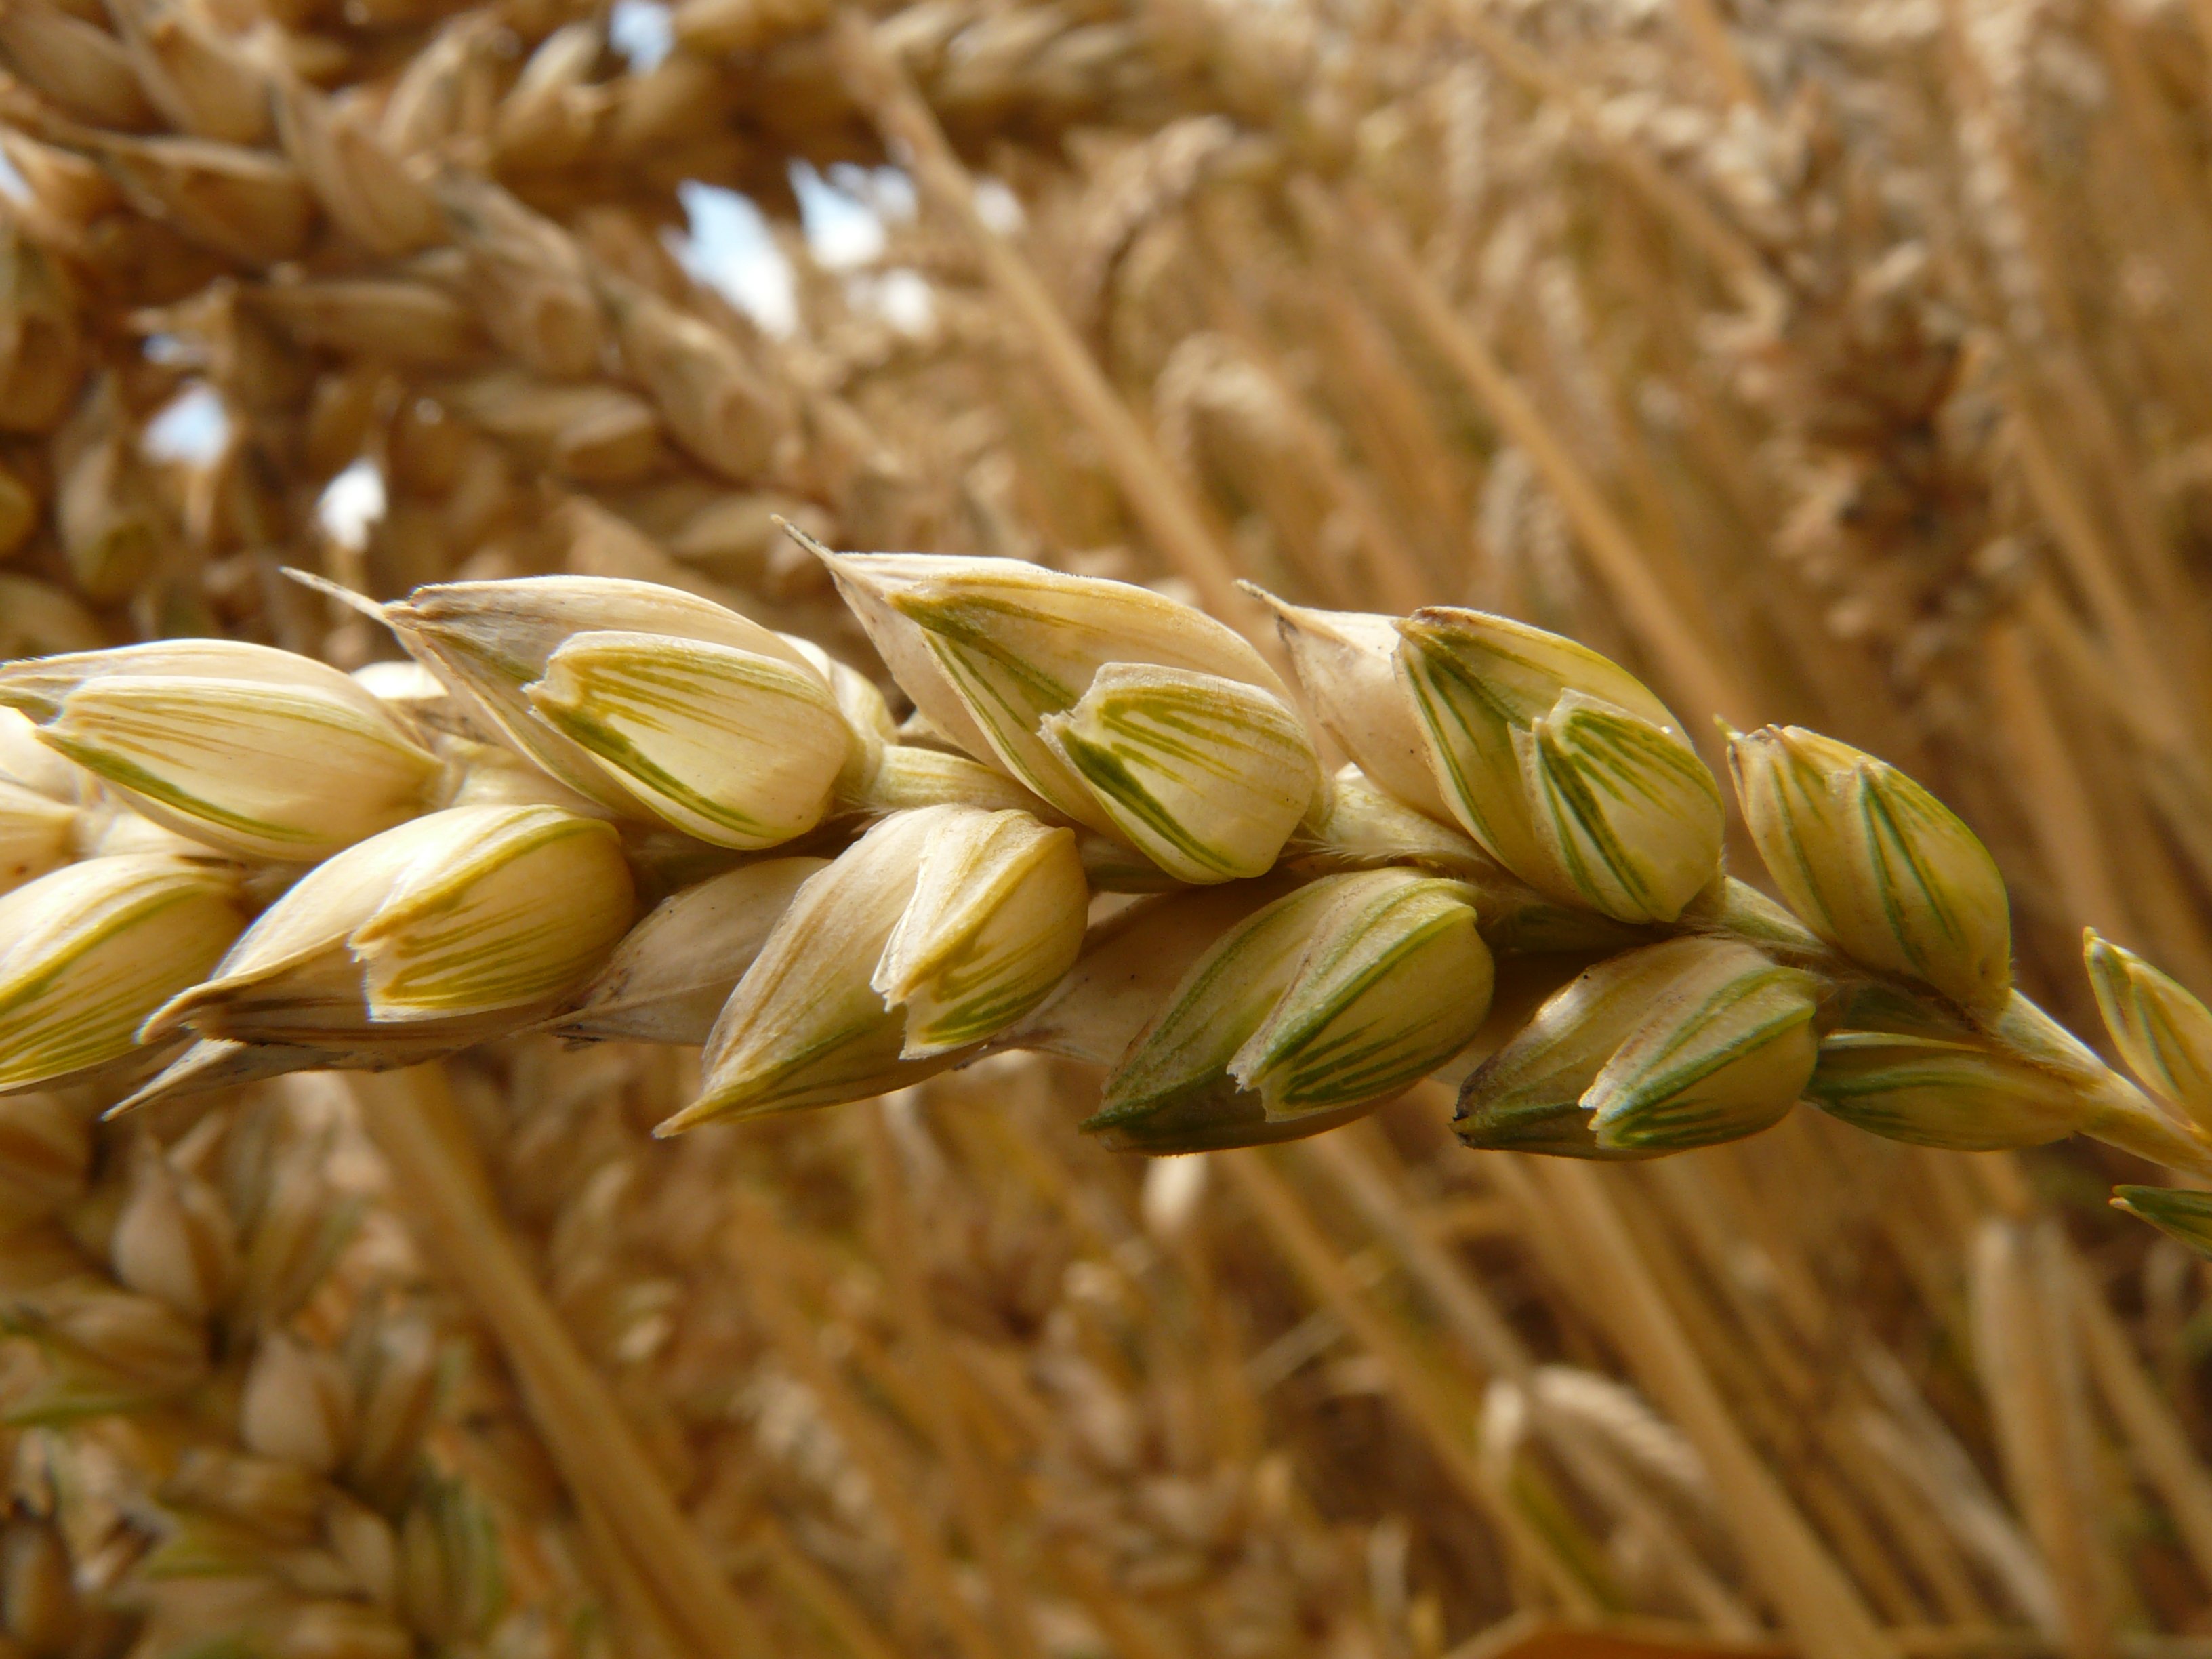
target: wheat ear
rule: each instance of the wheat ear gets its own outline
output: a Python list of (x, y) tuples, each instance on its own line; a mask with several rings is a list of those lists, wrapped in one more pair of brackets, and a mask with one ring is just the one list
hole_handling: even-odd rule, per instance
[[(1460, 1083), (1456, 1128), (1468, 1144), (1606, 1159), (1651, 1157), (1756, 1133), (1802, 1100), (1874, 1133), (1937, 1146), (1993, 1150), (2086, 1133), (2188, 1175), (2212, 1176), (2212, 1012), (2141, 958), (2091, 934), (2087, 963), (2124, 1076), (2013, 988), (2006, 886), (1973, 832), (1917, 783), (1869, 754), (1794, 726), (1724, 734), (1736, 800), (1780, 903), (1723, 868), (1723, 791), (1666, 705), (1621, 666), (1568, 639), (1484, 612), (1430, 606), (1405, 617), (1310, 611), (1272, 599), (1296, 689), (1234, 630), (1154, 591), (1001, 560), (812, 549), (913, 709), (899, 724), (875, 683), (816, 647), (686, 592), (612, 578), (564, 577), (439, 585), (368, 611), (417, 665), (356, 680), (290, 653), (218, 641), (178, 641), (0, 666), (0, 696), (68, 773), (21, 783), (29, 834), (58, 812), (106, 812), (100, 854), (49, 870), (0, 899), (0, 1087), (98, 1082), (118, 1109), (240, 1079), (311, 1068), (392, 1069), (522, 1030), (705, 1044), (702, 1092), (662, 1127), (868, 1097), (999, 1049), (1042, 1050), (1105, 1067), (1093, 1133), (1150, 1153), (1258, 1144), (1325, 1130), (1438, 1074)], [(2188, 1195), (2130, 1188), (2127, 1206), (2188, 1237), (2212, 1228)]]

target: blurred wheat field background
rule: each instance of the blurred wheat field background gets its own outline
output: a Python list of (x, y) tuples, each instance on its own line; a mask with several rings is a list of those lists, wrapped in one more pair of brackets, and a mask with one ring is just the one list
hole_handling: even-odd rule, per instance
[[(779, 514), (840, 547), (987, 553), (1158, 585), (1254, 628), (1237, 576), (1323, 606), (1480, 605), (1576, 635), (1634, 667), (1692, 726), (1800, 720), (1883, 755), (1958, 807), (2005, 867), (2023, 985), (2091, 1037), (2077, 945), (2086, 922), (2212, 991), (2212, 5), (2196, 0), (956, 0), (834, 13), (823, 1), (0, 0), (0, 658), (202, 632), (272, 642), (353, 669), (392, 648), (362, 619), (278, 576), (292, 563), (386, 598), (426, 580), (570, 571), (677, 585), (872, 659)], [(1067, 1062), (1002, 1055), (876, 1103), (649, 1139), (692, 1083), (690, 1052), (515, 1038), (452, 1064), (433, 1121), (458, 1164), (374, 1122), (378, 1089), (300, 1076), (102, 1126), (78, 1093), (0, 1097), (0, 1380), (11, 1507), (0, 1533), (0, 1656), (423, 1656), (1467, 1659), (1508, 1654), (2212, 1654), (2212, 1279), (2182, 1248), (2103, 1208), (2130, 1160), (2078, 1141), (2024, 1156), (1936, 1153), (1852, 1134), (1807, 1109), (1758, 1139), (1644, 1164), (1586, 1167), (1461, 1148), (1434, 1086), (1357, 1126), (1283, 1148), (1145, 1163), (1079, 1134), (1096, 1081)], [(426, 1167), (489, 1177), (425, 1204)]]

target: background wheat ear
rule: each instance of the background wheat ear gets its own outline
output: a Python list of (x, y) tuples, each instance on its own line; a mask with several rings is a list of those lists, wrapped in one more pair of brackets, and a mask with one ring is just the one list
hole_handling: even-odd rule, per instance
[[(0, 669), (0, 1650), (39, 1656), (430, 1654), (1498, 1655), (1598, 1626), (1675, 1650), (2186, 1652), (2212, 1594), (2197, 1204), (2208, 945), (2206, 539), (2212, 21), (2203, 7), (1595, 8), (825, 4), (13, 0), (0, 35), (0, 659), (216, 637), (295, 653), (269, 674), (172, 653), (88, 687)], [(981, 556), (1198, 602), (1249, 649), (1139, 602), (994, 725), (958, 694), (958, 607), (806, 551), (780, 520), (834, 548)], [(1422, 610), (1427, 708), (1464, 711), (1472, 609), (1577, 640), (1617, 666), (1439, 758), (1399, 724), (1396, 618)], [(445, 585), (547, 576), (657, 585), (567, 622)], [(1789, 793), (1805, 766), (1890, 826), (1855, 842)], [(663, 1122), (883, 1092), (880, 1103), (650, 1135)], [(1712, 715), (1751, 733), (1735, 805)], [(594, 922), (538, 936), (548, 891)], [(430, 584), (406, 637), (377, 608)], [(1108, 1150), (1285, 1143), (1140, 1161)]]

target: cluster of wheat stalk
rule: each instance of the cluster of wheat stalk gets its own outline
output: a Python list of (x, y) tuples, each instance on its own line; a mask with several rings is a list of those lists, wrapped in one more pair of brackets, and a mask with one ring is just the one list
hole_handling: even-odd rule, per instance
[[(7, 0), (0, 33), (0, 657), (90, 652), (82, 679), (9, 670), (30, 718), (0, 727), (18, 1078), (92, 1068), (0, 1099), (9, 1513), (0, 1536), (4, 1652), (1257, 1655), (1495, 1653), (1547, 1622), (1660, 1617), (1645, 1634), (1726, 1646), (1778, 1621), (1822, 1656), (2042, 1644), (2103, 1654), (2192, 1624), (2212, 1580), (2193, 1257), (2103, 1210), (2141, 1160), (2086, 1150), (1969, 1159), (1843, 1129), (2014, 1146), (2083, 1129), (2194, 1175), (2203, 1010), (2087, 924), (2212, 986), (2203, 672), (2212, 219), (2201, 205), (2208, 21), (2191, 4), (1158, 6), (926, 3), (842, 18), (805, 0), (635, 4)], [(1128, 625), (1099, 647), (896, 619), (775, 528), (779, 516), (842, 548), (931, 548), (1158, 589), (1089, 591)], [(793, 281), (788, 332), (743, 314), (672, 257), (702, 185), (760, 203)], [(1789, 904), (1721, 882), (1718, 716), (1836, 732), (1956, 804), (1979, 841), (1896, 772), (1788, 727), (1744, 744), (1729, 860)], [(879, 209), (876, 252), (834, 263), (792, 228), (793, 167)], [(885, 1104), (649, 1136), (665, 1120), (891, 1089)], [(1294, 1136), (1372, 1109), (1372, 1119), (1272, 1151), (1137, 1163), (1103, 1149)], [(1613, 1160), (1469, 1157), (1426, 1067), (1455, 1048), (1466, 1139)], [(179, 409), (220, 411), (216, 441), (181, 459), (162, 442)], [(337, 529), (325, 489), (369, 477), (382, 512)], [(2006, 970), (2136, 1079), (2104, 1066), (2002, 981)], [(2161, 1187), (2136, 1201), (2187, 1237), (2193, 1200)], [(363, 607), (284, 579), (287, 564), (385, 599)], [(921, 324), (878, 303), (893, 283), (928, 295)], [(536, 609), (525, 577), (582, 582)], [(1498, 655), (1540, 640), (1534, 682)]]

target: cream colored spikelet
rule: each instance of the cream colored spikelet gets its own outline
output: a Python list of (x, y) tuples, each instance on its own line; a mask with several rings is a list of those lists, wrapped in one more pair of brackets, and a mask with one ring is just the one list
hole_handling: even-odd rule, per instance
[(1044, 717), (1039, 730), (1051, 752), (1081, 780), (1118, 833), (1176, 879), (1200, 884), (1261, 875), (1273, 866), (1294, 829), (1309, 811), (1320, 781), (1316, 751), (1295, 712), (1267, 691), (1215, 675), (1116, 663), (1100, 669), (1073, 709)]
[(609, 824), (546, 806), (455, 808), (426, 815), (362, 843), (318, 867), (263, 914), (207, 981), (160, 1010), (149, 1036), (188, 1027), (205, 1036), (327, 1047), (343, 1055), (439, 1035), (441, 1027), (459, 1022), (465, 1036), (512, 1024), (514, 1015), (569, 992), (601, 965), (635, 917), (631, 879)]
[(1993, 860), (1966, 825), (1918, 785), (1883, 763), (1830, 738), (1799, 728), (1769, 728), (1731, 738), (1731, 763), (1751, 836), (1788, 903), (1816, 933), (1870, 968), (1916, 978), (1970, 1006), (2001, 1000), (2010, 985), (2009, 909), (2004, 885)]
[(58, 869), (0, 897), (0, 1091), (60, 1080), (132, 1054), (141, 1023), (161, 1004), (207, 974), (237, 936), (246, 919), (234, 872), (222, 866), (158, 854), (97, 858)]
[(289, 653), (240, 642), (204, 641), (158, 643), (39, 659), (0, 669), (0, 698), (33, 720), (43, 742), (123, 793), (142, 813), (186, 836), (244, 858), (312, 864), (420, 811), (438, 763), (371, 694), (339, 672)]
[(613, 781), (662, 820), (702, 840), (744, 850), (775, 847), (813, 828), (829, 808), (833, 786), (846, 769), (854, 739), (829, 688), (812, 669), (728, 646), (648, 635), (594, 630), (570, 637), (548, 657), (542, 677), (524, 688), (531, 710), (590, 755)]
[[(574, 789), (627, 815), (658, 816), (646, 795), (688, 819), (679, 828), (709, 821), (714, 796), (685, 784), (639, 750), (643, 741), (665, 750), (697, 738), (697, 720), (679, 724), (672, 712), (655, 718), (651, 703), (679, 700), (678, 691), (654, 695), (636, 676), (651, 673), (649, 639), (668, 640), (672, 652), (686, 642), (745, 654), (741, 659), (700, 653), (691, 677), (720, 675), (721, 696), (747, 682), (790, 705), (808, 696), (803, 680), (818, 671), (780, 635), (719, 605), (665, 586), (612, 578), (542, 577), (510, 581), (453, 584), (423, 589), (381, 612), (404, 645), (458, 693), (501, 738)], [(545, 689), (546, 713), (535, 707), (528, 689), (545, 680), (556, 654), (578, 635), (614, 634), (622, 642), (603, 653), (585, 647), (577, 674)], [(603, 676), (624, 672), (623, 708), (596, 720), (583, 708), (585, 672), (595, 667)], [(592, 738), (605, 756), (571, 736), (550, 715), (556, 714)], [(641, 777), (635, 792), (621, 781), (626, 765)], [(819, 701), (834, 704), (825, 684)], [(775, 675), (779, 665), (799, 680)]]
[(1030, 1012), (1067, 970), (1080, 945), (1088, 892), (1070, 834), (1018, 813), (942, 805), (892, 815), (802, 886), (732, 994), (707, 1042), (702, 1097), (664, 1129), (715, 1117), (864, 1097), (916, 1079)]
[(1421, 611), (1399, 625), (1398, 674), (1419, 715), (1432, 772), (1459, 821), (1500, 863), (1539, 890), (1628, 922), (1671, 922), (1718, 873), (1723, 814), (1718, 788), (1663, 704), (1625, 671), (1578, 643), (1486, 613), (1437, 608)]
[(1457, 1128), (1468, 1145), (1595, 1157), (1644, 1157), (1740, 1137), (1771, 1125), (1793, 1105), (1814, 1068), (1816, 981), (1740, 943), (1688, 937), (1626, 952), (1587, 970), (1540, 1006), (1522, 1031), (1470, 1077), (1462, 1096)]

